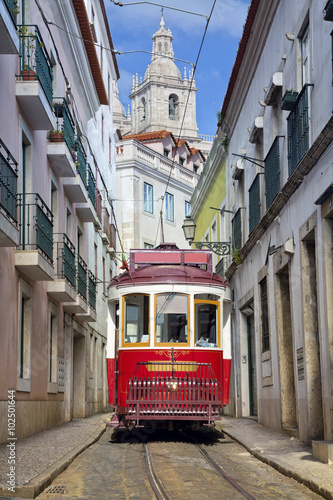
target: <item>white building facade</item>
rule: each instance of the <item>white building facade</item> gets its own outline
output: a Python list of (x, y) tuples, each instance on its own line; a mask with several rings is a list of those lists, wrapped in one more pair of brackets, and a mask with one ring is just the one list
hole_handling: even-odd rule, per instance
[(332, 20), (327, 13), (332, 2), (305, 0), (290, 2), (283, 0), (253, 1), (252, 1), (222, 109), (222, 131), (228, 135), (227, 162), (227, 195), (225, 207), (233, 211), (235, 215), (226, 215), (234, 252), (226, 273), (234, 292), (233, 351), (234, 387), (234, 415), (239, 416), (257, 416), (260, 423), (274, 430), (291, 433), (306, 442), (315, 439), (333, 442), (333, 371), (333, 255), (333, 159)]
[[(78, 417), (83, 417), (108, 409), (106, 366), (106, 284), (115, 271), (114, 255), (115, 243), (110, 202), (115, 188), (115, 133), (112, 121), (112, 82), (119, 77), (117, 64), (111, 53), (112, 41), (102, 0), (47, 1), (43, 2), (0, 0), (1, 70), (6, 76), (0, 87), (0, 111), (2, 118), (0, 125), (0, 258), (1, 265), (0, 288), (0, 328), (1, 348), (0, 361), (4, 373), (0, 385), (1, 443), (7, 439), (6, 421), (8, 390), (14, 390), (16, 401), (16, 438), (23, 437)], [(107, 51), (94, 45), (97, 40)]]

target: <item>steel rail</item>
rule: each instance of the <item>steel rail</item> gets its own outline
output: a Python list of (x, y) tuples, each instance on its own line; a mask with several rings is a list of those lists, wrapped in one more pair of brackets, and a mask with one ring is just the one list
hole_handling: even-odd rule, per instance
[(202, 446), (198, 443), (196, 441), (192, 436), (191, 438), (195, 445), (198, 450), (199, 450), (206, 460), (208, 462), (215, 468), (217, 472), (248, 500), (256, 500), (256, 499), (239, 485), (224, 471), (222, 467), (215, 462), (215, 461)]
[(173, 500), (166, 494), (165, 490), (155, 473), (150, 454), (147, 444), (143, 442), (142, 445), (144, 456), (145, 467), (147, 473), (148, 479), (153, 490), (157, 500)]

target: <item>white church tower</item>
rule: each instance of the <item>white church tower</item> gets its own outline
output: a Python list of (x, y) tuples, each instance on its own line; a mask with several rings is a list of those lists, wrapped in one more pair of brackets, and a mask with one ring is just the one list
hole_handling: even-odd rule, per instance
[[(192, 76), (192, 70), (187, 76), (185, 68), (183, 79), (174, 61), (174, 55), (172, 42), (173, 38), (170, 30), (166, 29), (162, 11), (160, 27), (152, 38), (153, 42), (151, 62), (147, 68), (142, 82), (137, 80), (139, 75), (133, 76), (132, 90), (130, 95), (132, 107), (132, 123), (131, 134), (159, 131), (165, 129), (173, 133), (176, 137), (180, 136), (189, 142), (197, 142), (196, 103), (196, 94), (197, 90), (194, 79), (190, 89), (190, 84)], [(185, 119), (183, 119), (187, 98), (188, 100)]]

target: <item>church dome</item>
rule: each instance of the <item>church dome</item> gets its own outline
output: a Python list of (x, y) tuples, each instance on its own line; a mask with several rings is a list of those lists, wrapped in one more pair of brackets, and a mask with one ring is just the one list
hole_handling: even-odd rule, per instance
[(147, 68), (144, 77), (145, 80), (152, 76), (168, 76), (176, 78), (181, 80), (181, 75), (180, 71), (174, 62), (170, 59), (160, 57), (155, 59)]

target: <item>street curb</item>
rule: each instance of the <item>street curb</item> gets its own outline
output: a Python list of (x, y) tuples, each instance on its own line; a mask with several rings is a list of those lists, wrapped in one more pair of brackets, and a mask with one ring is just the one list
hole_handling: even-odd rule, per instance
[(302, 484), (308, 488), (315, 493), (319, 494), (324, 498), (328, 500), (333, 500), (333, 493), (328, 490), (323, 486), (317, 483), (313, 479), (306, 478), (296, 471), (291, 469), (286, 468), (283, 464), (258, 451), (258, 449), (253, 447), (245, 442), (241, 440), (230, 432), (226, 430), (221, 426), (220, 431), (228, 436), (244, 447), (248, 452), (256, 458), (270, 466), (274, 468), (279, 472), (288, 477), (293, 479)]
[(17, 497), (26, 498), (34, 498), (47, 488), (57, 476), (65, 470), (73, 462), (75, 458), (93, 444), (99, 440), (106, 430), (105, 423), (103, 428), (99, 430), (98, 434), (92, 437), (92, 435), (82, 443), (52, 465), (24, 486), (20, 486), (15, 489), (15, 493), (11, 494), (11, 492), (3, 488), (0, 489), (0, 497), (13, 498)]

